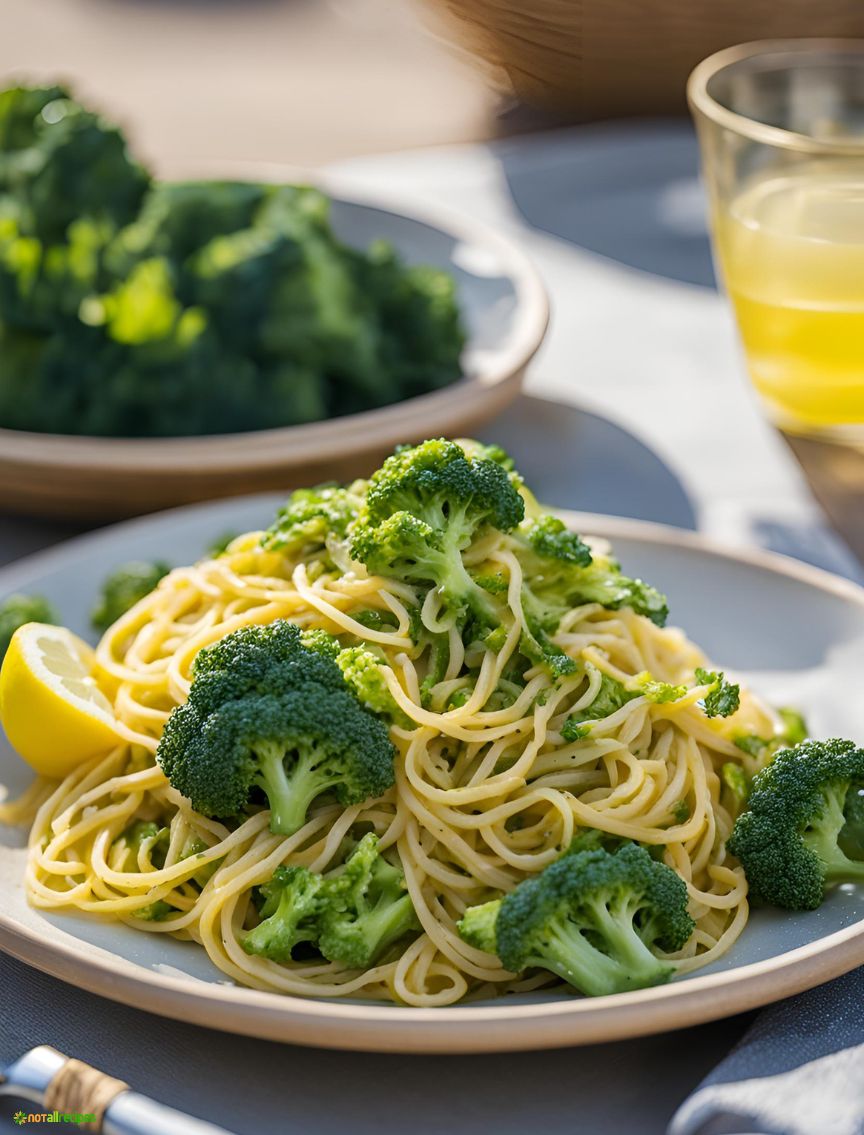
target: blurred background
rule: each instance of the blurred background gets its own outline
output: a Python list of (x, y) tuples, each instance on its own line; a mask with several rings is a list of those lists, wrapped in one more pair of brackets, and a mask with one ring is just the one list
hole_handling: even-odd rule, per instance
[(495, 128), (498, 100), (469, 58), (428, 32), (442, 26), (435, 11), (413, 0), (44, 0), (38, 4), (1, 0), (4, 34), (0, 43), (0, 68), (4, 75), (40, 79), (68, 78), (84, 100), (111, 107), (112, 116), (130, 130), (140, 154), (163, 167), (199, 159), (270, 160), (305, 166), (369, 152), (487, 137)]
[(726, 0), (721, 4), (692, 0), (534, 0), (530, 5), (506, 0), (40, 0), (39, 4), (0, 0), (4, 31), (0, 47), (0, 69), (6, 75), (73, 80), (82, 98), (104, 103), (132, 132), (142, 154), (161, 164), (229, 156), (235, 160), (269, 160), (311, 165), (365, 153), (479, 139), (536, 126), (637, 114), (685, 113), (684, 80), (695, 63), (720, 46), (776, 35), (864, 35), (864, 12), (859, 0), (835, 0), (815, 6), (810, 0)]

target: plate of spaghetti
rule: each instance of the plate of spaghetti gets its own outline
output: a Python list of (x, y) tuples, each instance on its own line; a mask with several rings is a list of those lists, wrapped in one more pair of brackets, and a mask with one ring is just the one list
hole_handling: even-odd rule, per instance
[(694, 535), (647, 524), (544, 510), (501, 448), (441, 438), (398, 450), (367, 480), (179, 509), (85, 536), (0, 572), (1, 713), (7, 740), (0, 762), (7, 798), (0, 806), (0, 946), (41, 969), (100, 994), (199, 1024), (299, 1043), (384, 1051), (490, 1051), (594, 1042), (676, 1028), (740, 1011), (807, 988), (860, 964), (864, 944), (864, 715), (856, 691), (864, 657), (864, 593), (853, 584), (777, 556), (719, 551)]

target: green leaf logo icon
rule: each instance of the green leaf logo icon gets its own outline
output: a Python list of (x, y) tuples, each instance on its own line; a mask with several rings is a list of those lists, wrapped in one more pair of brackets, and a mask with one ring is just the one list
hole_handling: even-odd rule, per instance
[(23, 1125), (26, 1121), (26, 1114), (20, 1110), (13, 1115), (13, 1120), (18, 1126)]

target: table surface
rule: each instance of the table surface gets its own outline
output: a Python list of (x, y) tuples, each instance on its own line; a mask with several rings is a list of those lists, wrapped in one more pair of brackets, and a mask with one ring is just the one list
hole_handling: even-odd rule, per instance
[[(823, 519), (793, 458), (762, 420), (743, 376), (729, 314), (713, 288), (692, 134), (684, 124), (581, 129), (488, 145), (461, 146), (355, 160), (339, 168), (360, 186), (404, 193), (406, 201), (444, 203), (510, 232), (527, 245), (550, 288), (554, 303), (551, 332), (528, 381), (530, 395), (484, 431), (511, 449), (528, 480), (549, 503), (697, 528), (734, 545), (761, 544), (860, 579), (859, 566)], [(0, 957), (0, 1062), (36, 1043), (51, 1043), (165, 1101), (247, 1135), (275, 1132), (334, 1135), (344, 1131), (430, 1135), (493, 1129), (506, 1135), (539, 1129), (555, 1135), (577, 1129), (631, 1135), (660, 1134), (679, 1103), (740, 1035), (748, 1017), (639, 1041), (546, 1053), (467, 1057), (399, 1057), (304, 1050), (209, 1032), (98, 999)], [(72, 534), (70, 526), (0, 516), (0, 559), (10, 560)], [(11, 1131), (11, 1107), (0, 1106), (0, 1132)]]

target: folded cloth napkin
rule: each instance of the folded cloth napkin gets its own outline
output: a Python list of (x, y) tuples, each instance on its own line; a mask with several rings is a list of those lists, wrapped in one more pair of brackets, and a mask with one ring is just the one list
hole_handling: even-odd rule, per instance
[(669, 1128), (669, 1135), (864, 1135), (864, 967), (840, 979), (764, 1010), (739, 1043), (678, 1110)]

